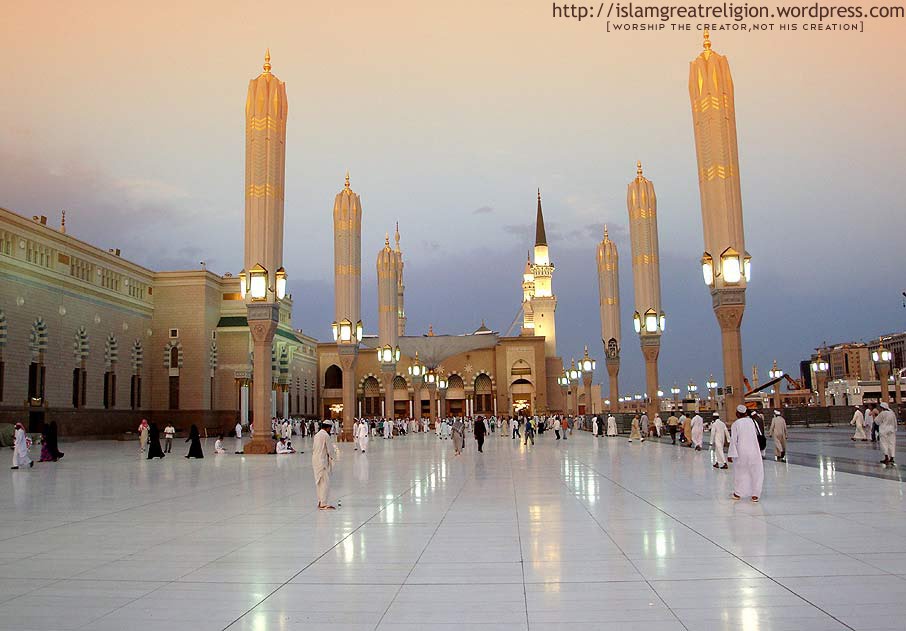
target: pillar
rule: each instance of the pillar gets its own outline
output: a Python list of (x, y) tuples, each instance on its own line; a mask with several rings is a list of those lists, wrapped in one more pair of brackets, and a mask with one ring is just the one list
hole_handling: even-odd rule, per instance
[(278, 321), (278, 306), (273, 303), (255, 304), (251, 302), (248, 306), (248, 323), (253, 342), (253, 368), (255, 377), (253, 381), (253, 418), (258, 430), (244, 449), (245, 454), (267, 454), (275, 452), (275, 442), (272, 438), (269, 425), (270, 417), (272, 377), (271, 350)]
[[(712, 297), (714, 304), (714, 311), (721, 331), (722, 355), (724, 368), (725, 398), (725, 408), (732, 412), (739, 404), (743, 403), (743, 377), (742, 344), (740, 327), (744, 311), (744, 291), (732, 289), (717, 289), (712, 291)], [(734, 415), (727, 413), (728, 420)]]
[(618, 409), (619, 393), (618, 380), (618, 376), (620, 365), (620, 361), (619, 357), (608, 357), (606, 360), (606, 365), (609, 378), (609, 389), (610, 409)]
[(655, 415), (659, 412), (660, 406), (660, 400), (658, 394), (659, 385), (658, 366), (657, 362), (659, 354), (660, 340), (660, 336), (656, 335), (651, 336), (641, 335), (641, 345), (642, 351), (645, 361), (646, 383), (646, 390), (648, 398), (647, 408), (647, 412), (649, 419), (653, 420)]
[(883, 402), (890, 402), (889, 388), (890, 362), (877, 362), (877, 367), (879, 376), (881, 391), (881, 397)]
[(339, 442), (353, 442), (352, 431), (354, 422), (356, 401), (355, 390), (355, 369), (357, 361), (357, 345), (340, 345), (338, 348), (340, 365), (343, 373), (342, 386), (343, 409), (342, 418), (342, 427), (339, 436)]
[(384, 392), (383, 415), (387, 418), (394, 419), (395, 415), (394, 408), (394, 394), (393, 383), (395, 376), (395, 366), (382, 366), (382, 376), (384, 384)]
[(240, 417), (242, 426), (247, 428), (249, 423), (249, 388), (248, 381), (242, 380), (240, 387)]

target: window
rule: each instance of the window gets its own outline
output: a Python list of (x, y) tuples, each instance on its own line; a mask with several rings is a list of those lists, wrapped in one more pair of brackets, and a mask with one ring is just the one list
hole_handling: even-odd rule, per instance
[(174, 328), (169, 330), (169, 338), (172, 339), (177, 339), (179, 336), (179, 330)]
[(342, 388), (343, 376), (341, 368), (335, 365), (331, 365), (325, 372), (324, 383), (324, 387), (328, 389), (337, 389)]
[(169, 354), (169, 368), (173, 369), (179, 367), (179, 354), (178, 347), (175, 346), (170, 349)]

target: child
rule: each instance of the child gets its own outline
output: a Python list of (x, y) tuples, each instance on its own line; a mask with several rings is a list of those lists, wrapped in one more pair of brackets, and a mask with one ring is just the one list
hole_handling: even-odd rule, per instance
[(225, 449), (223, 445), (223, 439), (224, 437), (222, 433), (215, 442), (214, 448), (215, 454), (224, 454), (226, 453)]

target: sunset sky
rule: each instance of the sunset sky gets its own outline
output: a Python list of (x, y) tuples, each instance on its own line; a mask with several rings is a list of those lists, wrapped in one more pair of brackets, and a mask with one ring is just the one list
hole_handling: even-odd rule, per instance
[[(265, 48), (270, 47), (274, 74), (287, 83), (288, 100), (285, 266), (290, 274), (296, 326), (321, 339), (329, 338), (332, 315), (332, 204), (347, 167), (363, 205), (363, 300), (366, 329), (376, 333), (375, 257), (397, 219), (402, 230), (409, 334), (468, 332), (482, 323), (505, 332), (520, 308), (522, 267), (533, 238), (536, 190), (541, 187), (553, 262), (560, 353), (567, 361), (588, 344), (594, 356), (602, 358), (594, 250), (605, 222), (620, 248), (625, 392), (643, 391), (642, 357), (631, 325), (632, 291), (625, 192), (639, 159), (658, 192), (663, 304), (668, 318), (661, 354), (661, 387), (721, 375), (719, 333), (697, 262), (704, 248), (687, 82), (688, 64), (701, 50), (700, 31), (607, 33), (603, 22), (552, 19), (550, 1), (223, 2), (86, 2), (10, 2), (4, 6), (0, 143), (0, 206), (25, 215), (45, 214), (54, 226), (65, 208), (69, 232), (101, 247), (120, 247), (124, 257), (158, 270), (195, 268), (202, 259), (215, 272), (238, 272), (242, 263), (244, 107), (248, 81), (260, 72)], [(906, 76), (903, 20), (865, 22), (865, 33), (711, 33), (714, 50), (728, 56), (735, 81), (746, 243), (754, 262), (743, 329), (745, 366), (758, 364), (764, 380), (773, 359), (793, 374), (818, 344), (861, 339), (906, 329), (902, 304), (906, 183)]]

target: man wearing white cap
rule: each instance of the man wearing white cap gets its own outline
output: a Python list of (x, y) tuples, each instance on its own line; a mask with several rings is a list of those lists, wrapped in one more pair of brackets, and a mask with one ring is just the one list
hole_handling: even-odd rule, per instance
[(724, 469), (728, 469), (727, 460), (724, 449), (729, 439), (729, 431), (726, 425), (720, 418), (719, 412), (713, 412), (713, 420), (710, 427), (711, 435), (711, 445), (714, 451), (715, 459), (714, 468)]
[(787, 424), (780, 411), (775, 409), (773, 418), (770, 425), (767, 434), (772, 436), (774, 440), (775, 454), (775, 459), (781, 462), (785, 462), (787, 434)]
[(854, 412), (850, 425), (855, 426), (855, 432), (851, 439), (852, 440), (867, 441), (868, 439), (865, 430), (865, 418), (859, 406), (856, 406)]
[(729, 455), (730, 462), (734, 462), (734, 490), (732, 498), (737, 501), (743, 497), (750, 497), (753, 502), (758, 502), (762, 491), (764, 472), (759, 439), (759, 430), (754, 420), (748, 416), (746, 407), (741, 404), (736, 407), (736, 419), (731, 428)]
[(704, 430), (703, 425), (703, 419), (699, 414), (695, 414), (691, 422), (691, 446), (694, 446), (696, 451), (701, 451), (703, 440), (703, 434)]
[(881, 411), (876, 418), (879, 429), (880, 446), (884, 459), (880, 462), (883, 464), (895, 464), (896, 431), (897, 427), (897, 418), (887, 402), (881, 402)]

